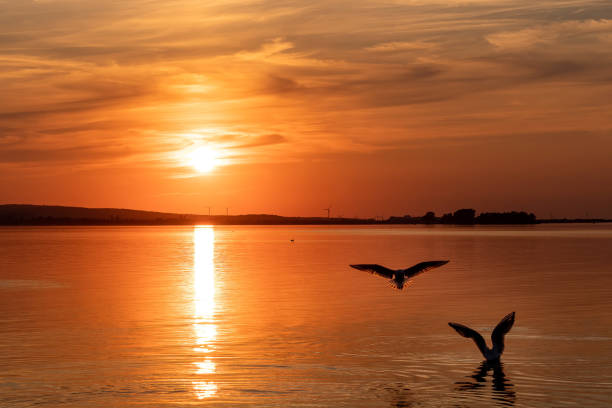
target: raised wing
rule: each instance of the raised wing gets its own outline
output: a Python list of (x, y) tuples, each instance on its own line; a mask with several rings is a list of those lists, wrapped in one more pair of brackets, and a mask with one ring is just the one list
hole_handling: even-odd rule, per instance
[(392, 279), (396, 272), (395, 271), (380, 265), (376, 264), (355, 264), (349, 266), (362, 271), (364, 271), (380, 276), (390, 279)]
[(424, 272), (429, 270), (435, 268), (442, 266), (448, 263), (448, 260), (444, 260), (440, 261), (427, 261), (419, 263), (407, 269), (403, 270), (403, 272), (406, 278), (410, 278)]
[(493, 348), (493, 350), (501, 354), (504, 349), (504, 340), (505, 334), (509, 332), (513, 325), (515, 320), (515, 311), (505, 316), (498, 324), (493, 331), (491, 336)]
[(475, 343), (482, 354), (486, 358), (485, 354), (488, 350), (484, 338), (476, 331), (466, 326), (457, 323), (449, 322), (449, 326), (456, 330), (460, 335), (467, 338), (471, 338)]

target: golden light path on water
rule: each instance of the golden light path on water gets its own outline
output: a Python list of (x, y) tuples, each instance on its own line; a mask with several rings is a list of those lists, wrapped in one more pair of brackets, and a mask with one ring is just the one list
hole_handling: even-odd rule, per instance
[(217, 336), (217, 327), (214, 323), (215, 307), (215, 275), (214, 252), (214, 230), (212, 226), (196, 226), (194, 230), (194, 275), (193, 279), (194, 293), (194, 327), (196, 342), (195, 352), (203, 354), (194, 364), (197, 368), (196, 374), (204, 378), (200, 381), (193, 381), (193, 387), (198, 399), (210, 398), (216, 394), (218, 386), (210, 377), (217, 371), (215, 363), (210, 355), (214, 350), (214, 346)]

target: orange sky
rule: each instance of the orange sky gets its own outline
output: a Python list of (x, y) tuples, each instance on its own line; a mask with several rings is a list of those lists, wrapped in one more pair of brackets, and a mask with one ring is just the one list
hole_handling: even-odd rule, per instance
[[(612, 4), (608, 1), (535, 1), (432, 0), (347, 1), (55, 0), (0, 0), (0, 203), (56, 204), (207, 213), (210, 205), (216, 213), (275, 213), (285, 215), (326, 215), (322, 208), (332, 205), (332, 216), (419, 215), (430, 209), (440, 213), (468, 206), (482, 211), (529, 210), (541, 217), (612, 217)], [(215, 149), (223, 162), (210, 173), (198, 173), (190, 163), (190, 152), (203, 145)]]

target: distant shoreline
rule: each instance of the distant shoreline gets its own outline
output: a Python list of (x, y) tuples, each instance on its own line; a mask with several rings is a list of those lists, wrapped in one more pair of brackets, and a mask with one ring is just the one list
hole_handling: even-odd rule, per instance
[(0, 205), (0, 226), (114, 226), (195, 225), (205, 224), (212, 225), (525, 225), (559, 223), (603, 223), (612, 222), (610, 219), (553, 219), (539, 220), (531, 213), (513, 211), (500, 213), (481, 213), (477, 215), (474, 209), (463, 209), (437, 217), (432, 211), (420, 217), (402, 216), (392, 216), (386, 219), (325, 217), (288, 217), (266, 214), (228, 215), (210, 215), (167, 213), (125, 209), (52, 206), (21, 204)]
[(384, 225), (395, 226), (406, 225), (457, 226), (520, 226), (535, 225), (558, 224), (595, 224), (612, 223), (612, 220), (605, 219), (599, 220), (547, 220), (529, 224), (510, 224), (506, 223), (492, 224), (473, 224), (411, 223), (369, 222), (364, 221), (352, 222), (347, 222), (344, 220), (332, 220), (328, 222), (315, 222), (305, 221), (269, 223), (257, 222), (248, 223), (244, 222), (210, 222), (206, 221), (196, 222), (147, 222), (126, 220), (126, 222), (100, 222), (96, 220), (71, 220), (65, 222), (61, 220), (46, 222), (12, 223), (0, 222), (0, 228), (5, 227), (37, 227), (72, 226), (76, 227), (97, 226), (193, 226), (202, 225), (225, 226), (344, 226), (351, 226)]

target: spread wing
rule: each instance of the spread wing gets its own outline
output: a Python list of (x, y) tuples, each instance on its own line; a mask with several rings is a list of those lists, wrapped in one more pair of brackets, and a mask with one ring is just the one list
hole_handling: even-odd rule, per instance
[(449, 322), (448, 324), (462, 336), (467, 338), (471, 338), (474, 341), (478, 348), (484, 356), (486, 351), (488, 350), (484, 339), (478, 332), (466, 326), (457, 323)]
[(350, 267), (376, 275), (390, 279), (392, 279), (396, 272), (395, 271), (380, 265), (376, 264), (356, 264), (354, 265), (350, 265)]
[(403, 272), (406, 278), (410, 278), (424, 272), (429, 270), (435, 268), (442, 266), (448, 263), (448, 260), (441, 261), (427, 261), (419, 263), (407, 269), (403, 270)]
[(491, 336), (493, 347), (493, 349), (501, 354), (504, 349), (504, 340), (505, 334), (509, 332), (513, 325), (515, 320), (515, 311), (505, 316), (498, 324), (493, 331)]

